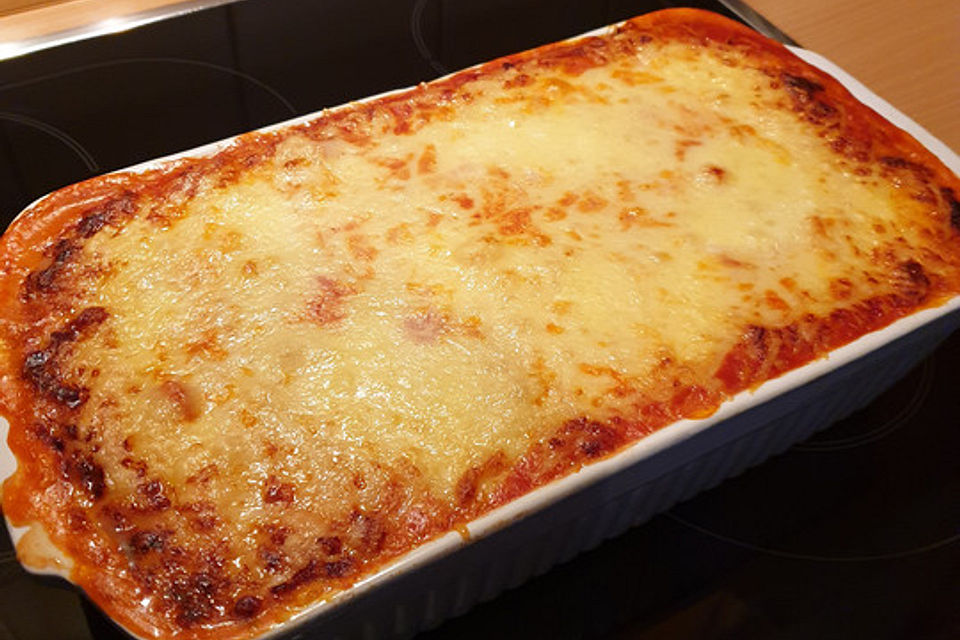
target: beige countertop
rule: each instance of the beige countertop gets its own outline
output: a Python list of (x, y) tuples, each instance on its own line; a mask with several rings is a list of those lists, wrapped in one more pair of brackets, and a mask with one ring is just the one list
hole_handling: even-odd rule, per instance
[[(803, 46), (825, 56), (848, 71), (881, 96), (925, 127), (955, 150), (960, 150), (960, 28), (960, 0), (746, 0), (748, 4)], [(201, 0), (0, 0), (0, 48), (10, 44), (109, 20), (122, 27), (124, 16), (142, 15), (167, 8), (187, 8), (205, 3)]]

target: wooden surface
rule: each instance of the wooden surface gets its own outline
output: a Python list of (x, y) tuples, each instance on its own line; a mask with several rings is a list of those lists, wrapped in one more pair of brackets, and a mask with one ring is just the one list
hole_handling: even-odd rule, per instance
[[(955, 150), (960, 150), (960, 0), (746, 0), (750, 5), (805, 47), (826, 56), (925, 127)], [(183, 4), (179, 0), (0, 0), (0, 45), (72, 29), (169, 5)]]
[(56, 0), (0, 0), (0, 15), (10, 14), (36, 8), (45, 5), (52, 4)]
[(183, 0), (36, 0), (0, 0), (0, 44), (27, 40), (91, 26), (106, 20), (113, 20), (164, 7), (174, 7), (181, 4), (189, 4)]

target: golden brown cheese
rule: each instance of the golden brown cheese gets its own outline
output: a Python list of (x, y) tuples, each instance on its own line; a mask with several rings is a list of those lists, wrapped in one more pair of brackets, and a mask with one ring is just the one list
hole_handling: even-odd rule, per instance
[(4, 486), (4, 510), (16, 525), (36, 524), (73, 561), (72, 578), (117, 620), (139, 634), (202, 638), (245, 638), (336, 592), (411, 548), (679, 418), (709, 416), (724, 399), (960, 290), (958, 180), (923, 148), (851, 98), (837, 83), (753, 32), (710, 14), (678, 9), (634, 19), (606, 35), (518, 54), (409, 91), (329, 112), (306, 124), (248, 136), (211, 157), (191, 159), (145, 173), (108, 176), (58, 192), (26, 213), (2, 240), (2, 399), (19, 468)]

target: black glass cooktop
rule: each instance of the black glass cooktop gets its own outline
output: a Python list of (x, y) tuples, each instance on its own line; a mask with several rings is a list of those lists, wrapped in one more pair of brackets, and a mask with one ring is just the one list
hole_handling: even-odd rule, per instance
[[(960, 637), (960, 402), (957, 391), (960, 339), (957, 335), (870, 407), (780, 456), (423, 635), (428, 640), (508, 638), (714, 639), (795, 638), (947, 639)], [(699, 6), (732, 15), (721, 3), (615, 0), (247, 0), (0, 62), (0, 214), (4, 226), (27, 204), (57, 187), (318, 109), (428, 79), (497, 56), (569, 36), (640, 13), (672, 5)], [(60, 584), (28, 576), (18, 567), (5, 532), (0, 533), (0, 640), (125, 638), (76, 592)]]

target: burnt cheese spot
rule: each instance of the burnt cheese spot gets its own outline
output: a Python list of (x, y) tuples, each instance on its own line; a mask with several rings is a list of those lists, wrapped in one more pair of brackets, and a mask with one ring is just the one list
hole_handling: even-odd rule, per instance
[(60, 360), (67, 346), (87, 336), (109, 316), (103, 307), (91, 307), (84, 310), (60, 330), (52, 333), (45, 348), (28, 353), (21, 368), (21, 376), (46, 398), (70, 409), (75, 409), (84, 403), (90, 394), (85, 387), (69, 383), (63, 379)]
[(191, 574), (177, 576), (167, 594), (173, 602), (177, 612), (176, 621), (181, 627), (190, 627), (210, 619), (215, 613), (215, 596), (218, 586), (217, 578), (203, 571)]
[(790, 94), (799, 100), (806, 102), (812, 100), (815, 94), (823, 90), (823, 86), (817, 82), (804, 77), (787, 73), (783, 73), (780, 78)]
[(212, 513), (201, 513), (189, 519), (190, 525), (195, 531), (202, 532), (211, 532), (219, 526), (221, 522), (220, 518)]
[(305, 585), (323, 578), (340, 578), (352, 573), (355, 567), (353, 561), (348, 558), (332, 561), (324, 562), (314, 558), (309, 560), (302, 568), (297, 571), (287, 580), (270, 588), (270, 593), (277, 598), (282, 597)]
[(727, 171), (721, 167), (714, 165), (710, 165), (705, 168), (705, 173), (713, 179), (716, 183), (720, 183), (724, 181), (727, 175)]
[(280, 550), (274, 547), (264, 545), (259, 548), (258, 555), (261, 562), (266, 570), (272, 573), (277, 573), (286, 567), (287, 561), (287, 556)]
[(171, 532), (166, 531), (142, 530), (134, 533), (131, 537), (129, 543), (131, 550), (136, 554), (145, 554), (154, 551), (162, 551)]
[(129, 217), (135, 212), (138, 196), (132, 192), (128, 191), (121, 196), (110, 200), (82, 218), (76, 228), (76, 233), (83, 238), (90, 238), (108, 225), (115, 226), (124, 219)]
[(266, 481), (262, 497), (265, 503), (271, 504), (278, 503), (290, 504), (294, 501), (295, 495), (295, 488), (293, 484), (279, 481), (275, 476), (270, 476)]
[(786, 73), (782, 73), (780, 77), (783, 85), (792, 99), (797, 110), (803, 112), (808, 120), (817, 124), (823, 123), (837, 114), (837, 109), (832, 105), (818, 98), (818, 94), (824, 91), (824, 86), (815, 81), (801, 76)]
[(90, 528), (91, 524), (90, 520), (85, 513), (79, 510), (71, 510), (68, 517), (68, 526), (73, 532), (80, 533), (88, 531)]
[(82, 250), (82, 241), (91, 238), (107, 226), (117, 226), (131, 217), (136, 210), (137, 195), (127, 191), (123, 195), (112, 199), (86, 214), (65, 237), (59, 240), (48, 253), (50, 260), (49, 264), (43, 268), (28, 274), (21, 288), (20, 297), (26, 302), (32, 301), (39, 296), (60, 291), (62, 281)]
[(337, 578), (344, 577), (353, 571), (353, 561), (349, 558), (344, 558), (339, 560), (327, 562), (323, 564), (323, 572), (326, 577), (331, 578)]
[(79, 432), (75, 424), (53, 424), (46, 421), (41, 421), (34, 424), (32, 431), (37, 438), (46, 445), (59, 453), (63, 453), (67, 447), (67, 443), (78, 440)]
[(529, 74), (523, 73), (519, 73), (507, 79), (502, 83), (503, 88), (508, 89), (513, 89), (527, 86), (533, 82), (533, 78)]
[(89, 498), (96, 500), (102, 498), (106, 490), (105, 474), (101, 465), (95, 461), (91, 455), (74, 451), (72, 455), (65, 463), (67, 475), (72, 481), (83, 489)]
[(21, 300), (30, 301), (41, 295), (58, 291), (57, 281), (80, 251), (80, 246), (71, 240), (63, 239), (54, 246), (52, 252), (52, 258), (48, 266), (40, 270), (31, 272), (26, 278), (21, 288)]
[(171, 505), (171, 501), (168, 495), (169, 491), (162, 481), (154, 479), (137, 486), (135, 501), (135, 508), (140, 511), (155, 512), (159, 512), (168, 509)]
[(122, 467), (133, 471), (139, 479), (145, 477), (148, 470), (148, 466), (146, 462), (128, 456), (121, 459), (120, 463)]
[(88, 391), (84, 388), (67, 384), (60, 380), (59, 368), (55, 359), (56, 352), (45, 349), (27, 354), (22, 370), (23, 377), (34, 386), (37, 390), (48, 398), (71, 409), (75, 409), (85, 402), (88, 396)]
[(274, 524), (270, 524), (263, 528), (268, 535), (270, 542), (281, 547), (284, 544), (291, 533), (291, 530), (287, 527)]
[(951, 226), (957, 231), (960, 232), (960, 204), (953, 189), (948, 187), (941, 188), (941, 194), (949, 209), (949, 218)]
[(109, 316), (103, 307), (90, 307), (85, 309), (72, 321), (66, 325), (62, 331), (52, 334), (52, 338), (61, 343), (70, 342), (74, 341), (81, 337), (85, 336), (92, 328), (95, 328), (105, 320)]
[(238, 598), (233, 607), (234, 614), (238, 617), (243, 618), (251, 618), (257, 615), (262, 608), (262, 600), (258, 597), (250, 595), (246, 595)]
[(273, 586), (269, 590), (274, 597), (280, 597), (289, 593), (308, 583), (312, 582), (318, 579), (322, 576), (323, 567), (321, 562), (315, 559), (311, 559), (307, 564), (293, 574), (289, 580)]
[(930, 279), (922, 264), (914, 260), (911, 260), (900, 264), (899, 271), (902, 275), (900, 288), (904, 295), (913, 300), (919, 301), (924, 299), (927, 295), (931, 285)]
[(107, 216), (102, 212), (90, 214), (81, 219), (77, 226), (77, 231), (80, 236), (86, 238), (91, 237), (101, 230), (107, 223)]
[(317, 543), (324, 552), (328, 555), (334, 556), (340, 554), (343, 547), (341, 539), (336, 536), (324, 536), (317, 539)]
[(931, 173), (930, 169), (923, 165), (915, 162), (910, 161), (900, 156), (882, 156), (878, 159), (880, 163), (889, 168), (896, 169), (905, 169), (913, 172), (922, 177), (930, 177)]
[(584, 417), (580, 417), (566, 422), (561, 430), (559, 435), (561, 439), (574, 442), (577, 449), (590, 459), (612, 451), (620, 444), (622, 439), (617, 431), (609, 425), (601, 422)]
[(808, 113), (813, 121), (820, 122), (828, 119), (837, 114), (837, 109), (830, 104), (821, 100), (815, 101), (808, 111)]

